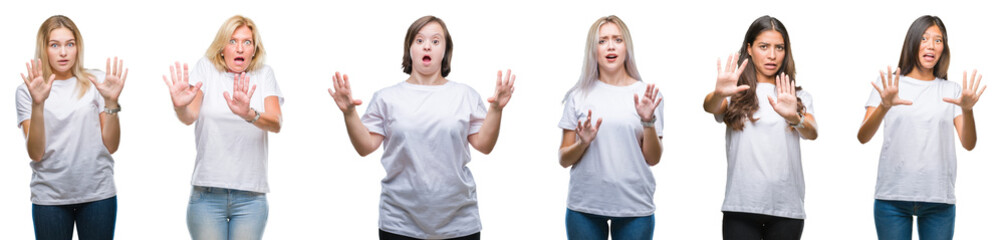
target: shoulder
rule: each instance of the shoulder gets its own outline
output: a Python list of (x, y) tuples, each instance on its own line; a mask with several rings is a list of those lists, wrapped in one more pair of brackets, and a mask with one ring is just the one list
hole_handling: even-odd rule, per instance
[(269, 66), (271, 65), (263, 64), (262, 65), (253, 71), (251, 72), (254, 74), (274, 74), (273, 69)]
[(948, 87), (948, 88), (961, 90), (961, 86), (959, 83), (952, 81), (951, 81), (944, 79), (939, 78), (935, 80), (940, 85), (944, 87)]
[(803, 88), (803, 89), (796, 92), (796, 96), (800, 98), (807, 99), (805, 98), (811, 99), (812, 97), (812, 96), (808, 91)]
[(85, 72), (91, 76), (88, 77), (93, 77), (98, 83), (104, 82), (106, 73), (102, 71), (97, 69), (87, 69)]

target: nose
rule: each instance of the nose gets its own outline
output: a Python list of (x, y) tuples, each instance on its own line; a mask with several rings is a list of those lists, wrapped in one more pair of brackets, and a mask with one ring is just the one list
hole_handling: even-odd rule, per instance
[(930, 40), (925, 44), (924, 44), (926, 48), (930, 49), (934, 49), (935, 43), (934, 43), (935, 41)]
[(66, 47), (65, 45), (60, 47), (60, 51), (59, 52), (60, 56), (66, 56), (67, 54)]
[(235, 50), (236, 50), (237, 53), (243, 53), (244, 49), (244, 45), (242, 44), (238, 44)]
[(607, 50), (611, 51), (616, 50), (615, 45), (613, 42), (614, 41), (607, 41), (606, 44)]
[(431, 51), (431, 41), (423, 41), (421, 47), (422, 45), (422, 49), (426, 51)]
[(768, 55), (766, 56), (770, 59), (776, 59), (776, 52), (778, 51), (774, 50), (771, 50), (773, 51), (769, 51)]

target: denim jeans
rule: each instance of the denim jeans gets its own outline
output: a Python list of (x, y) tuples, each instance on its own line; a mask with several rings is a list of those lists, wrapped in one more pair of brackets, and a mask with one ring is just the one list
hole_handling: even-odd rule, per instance
[[(379, 230), (379, 240), (419, 240), (421, 239), (395, 234), (381, 230)], [(455, 238), (445, 239), (446, 240), (480, 240), (480, 232), (469, 235)]]
[(874, 206), (874, 214), (875, 224), (879, 240), (911, 240), (912, 234), (913, 216), (917, 216), (918, 233), (921, 240), (948, 240), (953, 239), (956, 208), (954, 204), (919, 202), (898, 201), (880, 200), (876, 199)]
[(107, 199), (84, 203), (65, 205), (40, 205), (32, 204), (32, 215), (36, 240), (71, 240), (75, 222), (79, 240), (96, 240), (113, 239), (117, 208), (117, 197), (113, 197)]
[[(568, 239), (581, 240), (606, 240), (609, 234), (613, 240), (638, 240), (642, 239), (649, 240), (653, 239), (655, 220), (654, 215), (639, 217), (610, 217), (579, 212), (567, 209), (566, 214), (566, 231)], [(607, 221), (611, 222), (608, 227)]]
[(266, 225), (268, 213), (268, 204), (264, 193), (218, 188), (194, 186), (191, 194), (187, 212), (187, 224), (192, 239), (199, 240), (203, 239), (212, 240), (226, 240), (261, 239)]
[(795, 240), (800, 239), (804, 226), (804, 219), (797, 219), (753, 213), (723, 211), (723, 219), (722, 228), (724, 240)]

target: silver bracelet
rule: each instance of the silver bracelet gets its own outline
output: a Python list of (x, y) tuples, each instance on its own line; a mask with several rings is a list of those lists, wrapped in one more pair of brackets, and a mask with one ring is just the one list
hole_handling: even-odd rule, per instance
[(116, 114), (122, 110), (120, 103), (117, 108), (113, 109), (105, 107), (103, 110), (103, 112), (109, 115), (118, 115)]
[(653, 115), (651, 120), (650, 121), (646, 121), (642, 120), (641, 123), (644, 128), (654, 127), (654, 125), (656, 121), (656, 117), (657, 116)]
[(260, 117), (260, 113), (257, 111), (253, 109), (250, 109), (255, 113), (255, 117), (251, 120), (247, 120), (248, 123), (254, 124)]

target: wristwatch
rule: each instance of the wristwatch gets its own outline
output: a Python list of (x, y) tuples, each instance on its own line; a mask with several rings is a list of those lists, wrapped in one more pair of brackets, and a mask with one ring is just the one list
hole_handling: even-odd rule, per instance
[(245, 120), (249, 123), (253, 123), (252, 124), (256, 122), (260, 117), (260, 113), (257, 111), (253, 109), (250, 109), (255, 113), (255, 117), (254, 118), (250, 120)]
[(115, 115), (123, 109), (119, 103), (118, 107), (113, 109), (105, 107), (103, 110), (104, 113), (111, 115)]
[(656, 121), (656, 117), (657, 116), (653, 115), (651, 120), (650, 121), (646, 121), (642, 120), (641, 122), (642, 126), (646, 128), (650, 127), (654, 127), (654, 125)]

